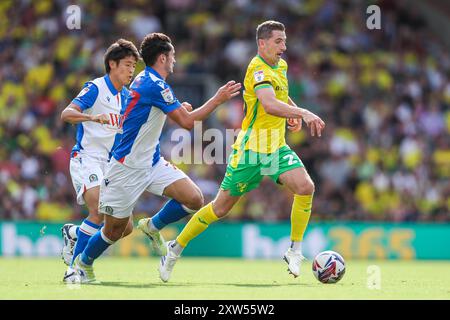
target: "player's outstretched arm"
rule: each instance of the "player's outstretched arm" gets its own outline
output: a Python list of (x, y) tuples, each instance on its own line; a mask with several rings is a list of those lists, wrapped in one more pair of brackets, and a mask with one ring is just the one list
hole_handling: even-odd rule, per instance
[(241, 84), (234, 81), (229, 81), (228, 83), (218, 89), (215, 95), (206, 102), (200, 107), (192, 111), (188, 111), (190, 107), (192, 109), (189, 103), (183, 102), (182, 107), (168, 113), (168, 116), (182, 127), (189, 130), (193, 128), (195, 121), (201, 121), (208, 117), (210, 113), (216, 109), (219, 105), (227, 101), (236, 96), (240, 93)]
[(313, 113), (305, 109), (297, 107), (294, 102), (290, 100), (294, 105), (292, 106), (277, 99), (274, 92), (273, 88), (263, 88), (256, 91), (256, 95), (261, 103), (266, 113), (272, 115), (285, 118), (294, 118), (303, 119), (307, 125), (311, 130), (311, 135), (313, 136), (317, 135), (319, 138), (321, 135), (321, 131), (324, 129), (325, 125), (324, 121), (319, 117)]
[(96, 122), (102, 124), (108, 124), (110, 123), (108, 115), (104, 114), (93, 115), (87, 114), (82, 112), (81, 108), (77, 104), (71, 103), (62, 111), (61, 116), (61, 120), (72, 124), (76, 124), (81, 122), (90, 121)]

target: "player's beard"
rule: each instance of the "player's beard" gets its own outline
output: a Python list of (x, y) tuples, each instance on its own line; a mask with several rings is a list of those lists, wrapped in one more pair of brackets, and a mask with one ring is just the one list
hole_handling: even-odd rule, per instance
[(174, 67), (173, 64), (171, 65), (169, 65), (166, 70), (168, 74), (172, 74), (173, 72)]

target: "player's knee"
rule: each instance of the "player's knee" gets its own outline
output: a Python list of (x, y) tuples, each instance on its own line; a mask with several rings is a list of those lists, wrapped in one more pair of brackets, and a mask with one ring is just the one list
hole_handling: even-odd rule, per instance
[(309, 195), (313, 194), (315, 190), (315, 186), (313, 181), (310, 179), (306, 179), (300, 183), (296, 184), (294, 192), (295, 194), (304, 195)]
[(311, 179), (307, 179), (305, 182), (304, 187), (304, 194), (308, 195), (313, 194), (315, 190), (315, 186), (313, 181)]

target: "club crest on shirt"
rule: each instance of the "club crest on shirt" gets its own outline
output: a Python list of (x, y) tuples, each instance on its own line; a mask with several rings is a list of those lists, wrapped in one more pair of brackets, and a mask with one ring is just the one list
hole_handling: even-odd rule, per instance
[(162, 88), (163, 90), (165, 86), (163, 81), (159, 80), (160, 81), (156, 81), (156, 84)]
[(263, 70), (259, 70), (259, 71), (254, 72), (254, 78), (256, 82), (260, 82), (264, 80), (264, 74)]
[(160, 92), (165, 102), (169, 104), (174, 102), (174, 97), (170, 89), (171, 88), (167, 88), (161, 91)]

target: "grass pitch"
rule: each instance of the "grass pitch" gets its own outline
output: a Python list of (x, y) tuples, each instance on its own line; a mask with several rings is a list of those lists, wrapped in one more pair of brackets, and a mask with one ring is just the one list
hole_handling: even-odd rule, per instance
[[(234, 299), (285, 299), (289, 300), (312, 299), (450, 299), (450, 261), (346, 261), (346, 274), (338, 284), (321, 284), (314, 277), (311, 270), (311, 261), (304, 262), (301, 277), (295, 279), (287, 273), (285, 263), (281, 261), (199, 258), (183, 258), (177, 263), (169, 283), (162, 283), (159, 278), (157, 268), (159, 262), (158, 258), (138, 258), (102, 257), (95, 264), (96, 277), (103, 283), (98, 285), (64, 285), (61, 280), (66, 267), (59, 258), (0, 258), (0, 299), (85, 299), (89, 300), (104, 299), (198, 299), (202, 300), (217, 299), (223, 300)], [(372, 284), (379, 270), (380, 288), (369, 289), (368, 284)]]

